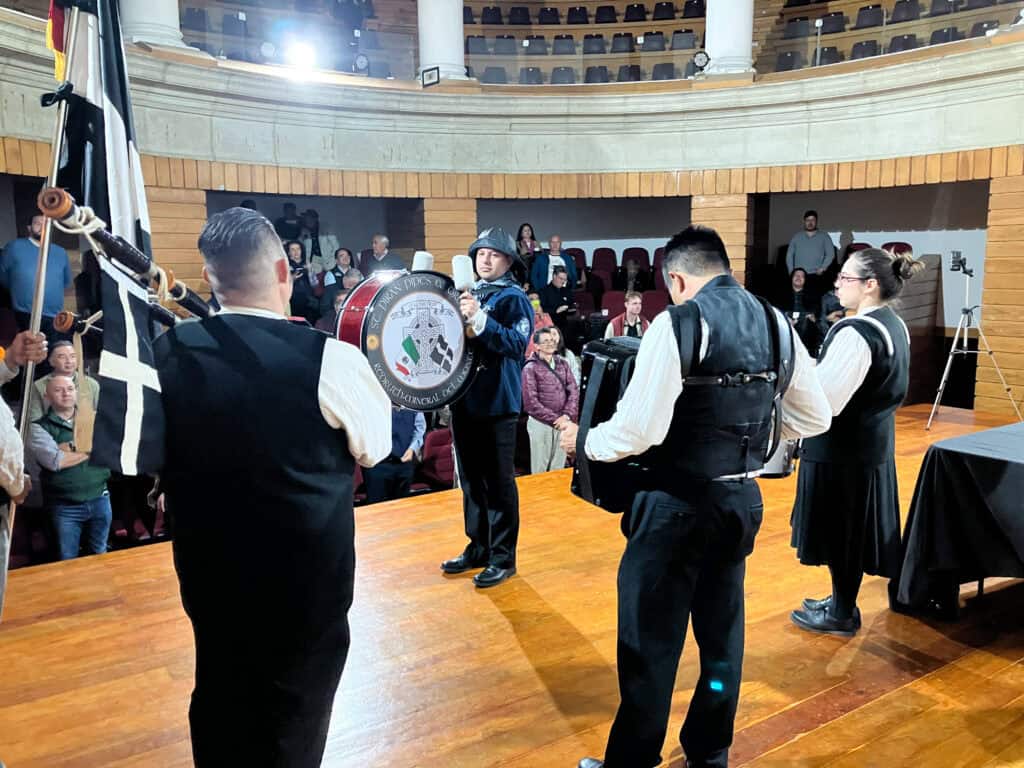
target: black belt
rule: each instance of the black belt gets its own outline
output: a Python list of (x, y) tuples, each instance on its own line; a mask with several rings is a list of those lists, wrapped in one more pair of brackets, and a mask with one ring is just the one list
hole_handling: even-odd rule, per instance
[(744, 386), (753, 383), (774, 383), (778, 377), (777, 373), (773, 371), (768, 372), (724, 374), (715, 376), (688, 376), (683, 379), (683, 385), (713, 386), (732, 387)]

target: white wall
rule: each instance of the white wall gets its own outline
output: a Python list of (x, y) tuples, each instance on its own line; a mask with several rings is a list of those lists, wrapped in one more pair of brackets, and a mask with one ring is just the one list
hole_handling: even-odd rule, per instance
[(596, 247), (612, 247), (620, 258), (625, 247), (645, 247), (652, 255), (656, 248), (664, 246), (669, 238), (690, 223), (690, 198), (628, 199), (559, 200), (481, 200), (478, 205), (478, 224), (480, 229), (500, 225), (514, 237), (521, 223), (527, 222), (533, 225), (537, 239), (546, 245), (551, 234), (561, 235), (564, 247), (577, 247), (585, 250), (588, 264)]
[(968, 266), (976, 270), (971, 283), (971, 304), (980, 304), (984, 274), (984, 256), (986, 241), (988, 182), (963, 182), (889, 189), (782, 194), (771, 195), (770, 241), (772, 257), (801, 227), (804, 210), (815, 209), (819, 214), (819, 227), (830, 234), (835, 244), (841, 248), (850, 242), (866, 242), (877, 247), (888, 241), (904, 241), (911, 244), (916, 254), (939, 254), (942, 258), (943, 311), (945, 324), (951, 328), (958, 323), (964, 298), (964, 276), (949, 271), (950, 251), (959, 249), (968, 260)]
[(387, 222), (386, 209), (387, 201), (382, 199), (325, 197), (293, 195), (268, 195), (212, 192), (207, 195), (207, 214), (212, 214), (240, 204), (242, 200), (249, 199), (254, 201), (258, 209), (272, 221), (281, 216), (284, 202), (294, 202), (299, 213), (310, 208), (317, 210), (320, 217), (321, 232), (335, 234), (339, 239), (341, 247), (348, 247), (356, 253), (370, 247), (373, 235), (378, 232), (386, 232)]

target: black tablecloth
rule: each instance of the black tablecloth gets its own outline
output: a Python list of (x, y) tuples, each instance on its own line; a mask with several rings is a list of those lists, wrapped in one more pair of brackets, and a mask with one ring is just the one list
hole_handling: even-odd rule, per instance
[(936, 584), (957, 585), (989, 576), (1024, 577), (1024, 424), (1016, 424), (938, 442), (929, 448), (919, 475), (903, 539), (904, 557), (898, 592), (899, 603), (913, 607), (925, 606)]

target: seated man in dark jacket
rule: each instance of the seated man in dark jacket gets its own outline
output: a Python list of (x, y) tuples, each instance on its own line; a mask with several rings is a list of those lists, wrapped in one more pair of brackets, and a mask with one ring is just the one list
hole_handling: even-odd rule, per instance
[(554, 323), (561, 331), (566, 341), (567, 346), (574, 349), (579, 333), (578, 312), (573, 287), (569, 284), (567, 271), (561, 267), (556, 267), (553, 272), (551, 282), (540, 289), (539, 296), (543, 310), (553, 319)]
[(641, 268), (638, 262), (633, 259), (629, 259), (624, 266), (618, 268), (612, 276), (613, 289), (625, 292), (635, 292), (640, 293), (653, 288), (653, 279), (650, 272)]

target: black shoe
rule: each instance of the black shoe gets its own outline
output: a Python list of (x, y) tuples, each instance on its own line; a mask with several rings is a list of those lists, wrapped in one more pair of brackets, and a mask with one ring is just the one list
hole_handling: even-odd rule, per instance
[(589, 757), (585, 757), (578, 763), (578, 768), (603, 768), (603, 761)]
[(802, 609), (806, 611), (815, 611), (829, 608), (832, 604), (833, 600), (832, 595), (820, 599), (806, 598), (802, 601)]
[(854, 636), (860, 627), (859, 612), (856, 608), (853, 616), (847, 619), (837, 619), (826, 609), (812, 611), (799, 610), (791, 612), (791, 620), (799, 628), (813, 632), (850, 637)]
[(473, 578), (474, 584), (479, 588), (485, 588), (497, 586), (516, 574), (516, 567), (502, 568), (492, 565), (488, 565), (484, 571)]
[(480, 560), (475, 560), (471, 558), (465, 553), (453, 559), (443, 561), (440, 567), (443, 572), (449, 574), (459, 574), (477, 568), (485, 568), (488, 564), (486, 559)]

